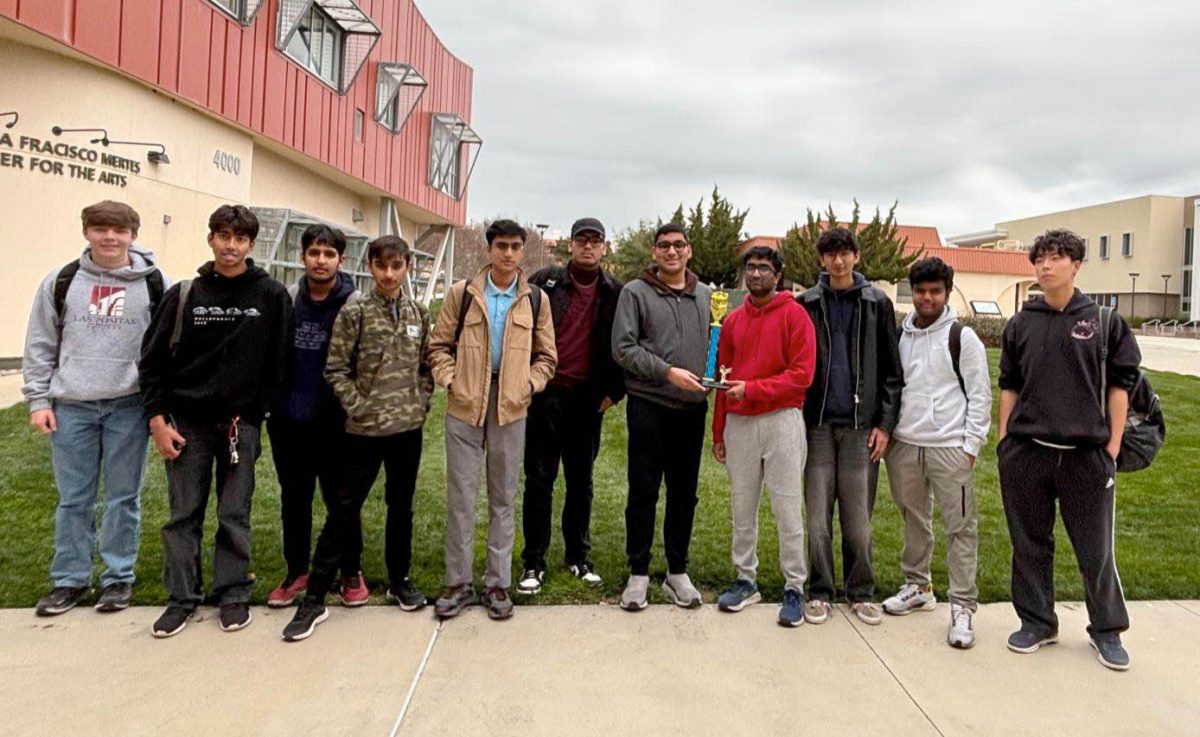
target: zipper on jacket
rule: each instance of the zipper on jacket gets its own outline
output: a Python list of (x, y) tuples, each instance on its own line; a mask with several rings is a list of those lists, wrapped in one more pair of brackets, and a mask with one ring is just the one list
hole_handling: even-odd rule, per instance
[(827, 359), (825, 383), (824, 392), (822, 396), (822, 403), (817, 424), (824, 424), (824, 414), (826, 406), (830, 380), (832, 344), (831, 333), (826, 306), (822, 298), (819, 302), (821, 311), (823, 324), (825, 329), (827, 341), (827, 349), (831, 355)]
[(861, 381), (862, 369), (862, 357), (863, 351), (862, 342), (862, 313), (863, 309), (861, 303), (857, 307), (857, 321), (856, 338), (858, 341), (858, 370), (855, 377), (854, 410), (854, 428), (858, 430), (859, 422), (859, 412), (860, 400), (859, 389)]

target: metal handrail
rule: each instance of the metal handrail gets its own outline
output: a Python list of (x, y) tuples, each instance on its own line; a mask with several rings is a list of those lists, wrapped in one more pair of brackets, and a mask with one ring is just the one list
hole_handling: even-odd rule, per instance
[(1163, 334), (1163, 329), (1169, 327), (1171, 331), (1170, 335), (1174, 336), (1177, 332), (1178, 324), (1178, 320), (1176, 319), (1161, 323), (1157, 327), (1159, 334)]

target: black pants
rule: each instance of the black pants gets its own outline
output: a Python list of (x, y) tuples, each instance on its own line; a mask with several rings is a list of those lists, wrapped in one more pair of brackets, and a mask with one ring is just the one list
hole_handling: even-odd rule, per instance
[(570, 565), (586, 561), (590, 548), (590, 523), (593, 495), (593, 465), (599, 449), (603, 416), (590, 388), (582, 386), (571, 389), (552, 386), (534, 397), (528, 413), (524, 454), (525, 488), (522, 520), (525, 545), (522, 556), (526, 568), (545, 569), (551, 535), (552, 494), (561, 459), (566, 490), (561, 522), (566, 564)]
[(413, 515), (413, 501), (422, 448), (423, 427), (387, 436), (366, 436), (350, 434), (345, 435), (346, 463), (345, 481), (339, 488), (337, 499), (319, 536), (314, 554), (307, 592), (309, 598), (322, 601), (331, 588), (338, 570), (354, 572), (360, 569), (363, 545), (361, 510), (382, 466), (385, 472), (385, 498), (387, 509), (385, 528), (385, 557), (390, 584), (394, 590), (408, 576), (411, 560)]
[(249, 570), (251, 550), (251, 502), (255, 484), (255, 463), (261, 451), (259, 425), (239, 422), (237, 448), (240, 462), (233, 466), (229, 450), (229, 422), (201, 422), (175, 416), (175, 428), (187, 440), (177, 459), (165, 461), (168, 486), (169, 517), (162, 530), (164, 565), (164, 583), (171, 605), (193, 610), (204, 601), (201, 562), (205, 514), (215, 469), (218, 526), (215, 538), (212, 597), (222, 604), (247, 602), (254, 583)]
[(1118, 633), (1128, 629), (1129, 621), (1114, 558), (1115, 463), (1102, 447), (1061, 450), (1043, 446), (1027, 439), (1009, 436), (997, 447), (1002, 497), (1013, 547), (1012, 570), (1012, 599), (1023, 628), (1043, 635), (1058, 632), (1058, 621), (1054, 611), (1054, 532), (1056, 499), (1083, 578), (1090, 633)]
[(627, 535), (626, 550), (632, 575), (648, 575), (660, 486), (666, 477), (666, 503), (663, 529), (665, 553), (669, 572), (675, 574), (686, 572), (697, 497), (697, 483), (706, 423), (707, 401), (686, 409), (672, 409), (648, 400), (630, 396), (627, 403), (629, 496), (625, 513)]
[[(313, 499), (316, 486), (319, 480), (322, 498), (328, 512), (335, 505), (340, 481), (344, 438), (343, 421), (339, 418), (333, 421), (296, 422), (280, 417), (271, 417), (267, 423), (272, 455), (280, 487), (281, 514), (284, 558), (287, 565), (287, 578), (291, 580), (308, 572), (312, 537)], [(354, 569), (343, 573), (352, 574)]]

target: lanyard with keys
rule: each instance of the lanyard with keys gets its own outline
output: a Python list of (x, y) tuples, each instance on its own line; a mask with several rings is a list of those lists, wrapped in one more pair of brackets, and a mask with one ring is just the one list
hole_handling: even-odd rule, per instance
[(237, 448), (239, 441), (239, 433), (238, 424), (240, 420), (240, 416), (234, 416), (231, 421), (228, 428), (227, 435), (229, 442), (229, 447), (230, 461), (231, 465), (237, 465), (240, 460)]

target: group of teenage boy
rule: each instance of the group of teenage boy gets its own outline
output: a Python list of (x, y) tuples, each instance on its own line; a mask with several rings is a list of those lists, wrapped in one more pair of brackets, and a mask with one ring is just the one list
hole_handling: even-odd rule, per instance
[[(658, 498), (665, 480), (663, 591), (679, 607), (701, 606), (687, 569), (711, 391), (701, 381), (709, 349), (711, 289), (687, 267), (692, 253), (685, 228), (671, 222), (655, 232), (651, 265), (624, 286), (600, 267), (608, 245), (602, 222), (584, 217), (571, 227), (568, 262), (527, 275), (520, 269), (527, 232), (513, 220), (495, 220), (486, 231), (488, 267), (448, 289), (437, 320), (404, 290), (412, 260), (410, 246), (396, 235), (371, 240), (365, 258), (374, 286), (362, 294), (342, 269), (347, 238), (335, 228), (313, 224), (300, 241), (305, 275), (287, 288), (249, 259), (260, 224), (245, 206), (223, 205), (208, 220), (212, 258), (190, 279), (169, 285), (150, 252), (136, 244), (140, 218), (129, 205), (105, 200), (81, 212), (86, 249), (78, 260), (46, 276), (32, 308), (23, 364), (31, 425), (50, 437), (58, 494), (51, 591), (36, 605), (41, 616), (66, 612), (91, 594), (97, 492), (103, 478), (104, 504), (98, 549), (104, 565), (96, 610), (113, 612), (129, 606), (140, 537), (140, 499), (149, 437), (165, 461), (170, 515), (161, 530), (168, 606), (151, 628), (156, 638), (179, 634), (202, 602), (217, 604), (221, 630), (238, 630), (251, 622), (250, 512), (264, 420), (279, 481), (286, 577), (267, 597), (269, 607), (297, 606), (282, 638), (302, 641), (328, 616), (327, 595), (352, 608), (367, 603), (361, 509), (382, 467), (385, 475), (387, 599), (408, 612), (428, 604), (410, 577), (413, 506), (425, 424), (435, 383), (447, 390), (445, 584), (433, 607), (445, 619), (481, 602), (492, 619), (510, 618), (519, 471), (524, 468), (522, 571), (515, 592), (534, 598), (547, 579), (553, 489), (561, 464), (566, 488), (561, 521), (566, 571), (590, 585), (603, 582), (589, 558), (593, 479), (604, 414), (626, 397), (628, 498), (625, 515), (629, 576), (619, 604), (632, 612), (647, 607)], [(798, 295), (779, 289), (784, 265), (776, 249), (752, 247), (741, 258), (748, 295), (723, 321), (717, 351), (726, 382), (713, 401), (712, 452), (729, 474), (734, 581), (717, 599), (719, 610), (735, 612), (762, 599), (756, 581), (759, 506), (765, 486), (776, 519), (784, 587), (777, 622), (792, 627), (828, 621), (838, 592), (863, 624), (936, 608), (931, 571), (934, 503), (945, 527), (951, 647), (973, 646), (979, 523), (972, 473), (991, 426), (992, 394), (985, 345), (948, 305), (954, 271), (938, 258), (921, 258), (908, 271), (914, 307), (898, 328), (891, 299), (855, 269), (861, 255), (853, 232), (835, 226), (816, 243), (822, 268), (818, 284)], [(1113, 552), (1115, 461), (1141, 355), (1123, 319), (1101, 333), (1097, 306), (1074, 287), (1085, 246), (1069, 231), (1053, 230), (1036, 239), (1028, 255), (1043, 293), (1007, 322), (1001, 354), (998, 458), (1003, 502), (1012, 541), (1012, 599), (1021, 623), (1007, 647), (1025, 654), (1057, 640), (1053, 577), (1056, 499), (1084, 579), (1091, 642), (1108, 668), (1129, 667), (1119, 636), (1129, 625)], [(872, 515), (880, 460), (904, 525), (903, 587), (878, 605), (872, 563)], [(482, 598), (475, 588), (475, 509), (485, 466), (488, 522)], [(200, 574), (205, 511), (214, 481), (218, 521), (208, 597)], [(328, 514), (312, 551), (313, 493), (319, 484)], [(834, 508), (841, 532), (842, 581), (834, 579)], [(1096, 401), (1100, 376), (1107, 376), (1106, 402)]]

